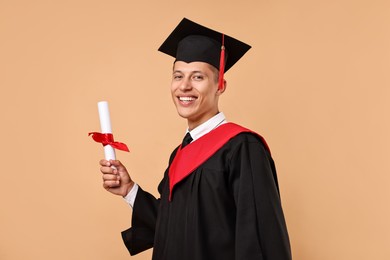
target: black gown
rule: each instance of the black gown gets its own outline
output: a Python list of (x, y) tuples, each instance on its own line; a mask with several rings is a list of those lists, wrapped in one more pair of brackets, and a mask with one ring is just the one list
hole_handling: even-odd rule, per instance
[[(175, 186), (172, 195), (172, 201), (169, 201), (169, 184), (168, 167), (158, 189), (161, 196), (158, 200), (148, 193), (139, 188), (133, 208), (132, 227), (121, 234), (131, 256), (154, 246), (153, 260), (291, 260), (291, 255), (289, 239), (280, 199), (275, 167), (273, 160), (259, 137), (251, 133), (241, 133), (230, 140), (210, 158), (201, 165), (191, 174)], [(170, 165), (176, 153), (177, 148), (171, 155)]]

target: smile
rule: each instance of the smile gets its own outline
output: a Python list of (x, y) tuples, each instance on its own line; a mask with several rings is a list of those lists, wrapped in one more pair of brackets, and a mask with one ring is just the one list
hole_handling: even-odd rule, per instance
[(178, 97), (180, 101), (185, 102), (190, 102), (196, 100), (196, 98), (194, 97)]

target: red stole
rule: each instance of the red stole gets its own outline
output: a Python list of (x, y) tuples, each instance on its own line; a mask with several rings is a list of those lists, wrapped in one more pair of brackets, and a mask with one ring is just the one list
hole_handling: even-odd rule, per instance
[(230, 139), (243, 132), (248, 132), (253, 133), (259, 136), (268, 151), (270, 151), (268, 146), (263, 137), (248, 129), (233, 123), (226, 123), (209, 132), (193, 142), (189, 144), (184, 148), (179, 147), (169, 169), (169, 190), (170, 188), (169, 200), (172, 201), (172, 192), (175, 185), (184, 179), (228, 142)]

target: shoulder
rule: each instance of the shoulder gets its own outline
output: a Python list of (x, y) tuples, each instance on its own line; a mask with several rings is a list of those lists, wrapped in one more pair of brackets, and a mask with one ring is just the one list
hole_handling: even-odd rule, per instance
[(231, 140), (231, 141), (241, 143), (261, 143), (269, 152), (269, 148), (267, 143), (266, 142), (265, 138), (258, 133), (250, 129), (240, 125), (233, 123), (227, 123), (226, 126), (231, 129), (235, 129), (236, 130), (238, 134), (234, 136)]
[(260, 154), (266, 155), (266, 157), (271, 157), (270, 149), (269, 149), (268, 145), (265, 140), (262, 136), (252, 131), (245, 131), (236, 135), (228, 141), (224, 148), (230, 151), (229, 154), (233, 155), (233, 154), (245, 152)]
[(239, 142), (262, 142), (261, 137), (260, 135), (254, 132), (241, 132), (231, 139)]
[(243, 132), (238, 134), (229, 140), (224, 147), (220, 150), (220, 154), (222, 154), (226, 159), (229, 165), (234, 165), (239, 162), (247, 162), (252, 160), (261, 161), (269, 161), (273, 159), (266, 145), (260, 138), (257, 134), (250, 132)]
[(239, 146), (247, 144), (256, 144), (260, 145), (264, 147), (268, 147), (267, 146), (264, 139), (258, 134), (254, 132), (241, 132), (229, 140), (229, 143), (233, 145), (234, 146)]

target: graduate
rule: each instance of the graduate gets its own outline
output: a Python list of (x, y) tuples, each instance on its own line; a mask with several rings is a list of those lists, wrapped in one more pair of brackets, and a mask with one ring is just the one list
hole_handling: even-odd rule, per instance
[(264, 139), (255, 132), (228, 121), (218, 107), (219, 98), (225, 92), (227, 84), (223, 75), (252, 47), (229, 36), (210, 29), (184, 18), (160, 47), (159, 51), (174, 57), (171, 87), (172, 99), (179, 115), (188, 121), (187, 133), (182, 143), (171, 154), (167, 168), (158, 187), (160, 196), (156, 198), (136, 184), (131, 178), (126, 169), (118, 160), (100, 160), (103, 177), (103, 187), (114, 194), (123, 196), (132, 207), (132, 226), (122, 233), (123, 242), (132, 256), (153, 247), (153, 260), (291, 260), (290, 243), (281, 203), (275, 167), (270, 151)]

